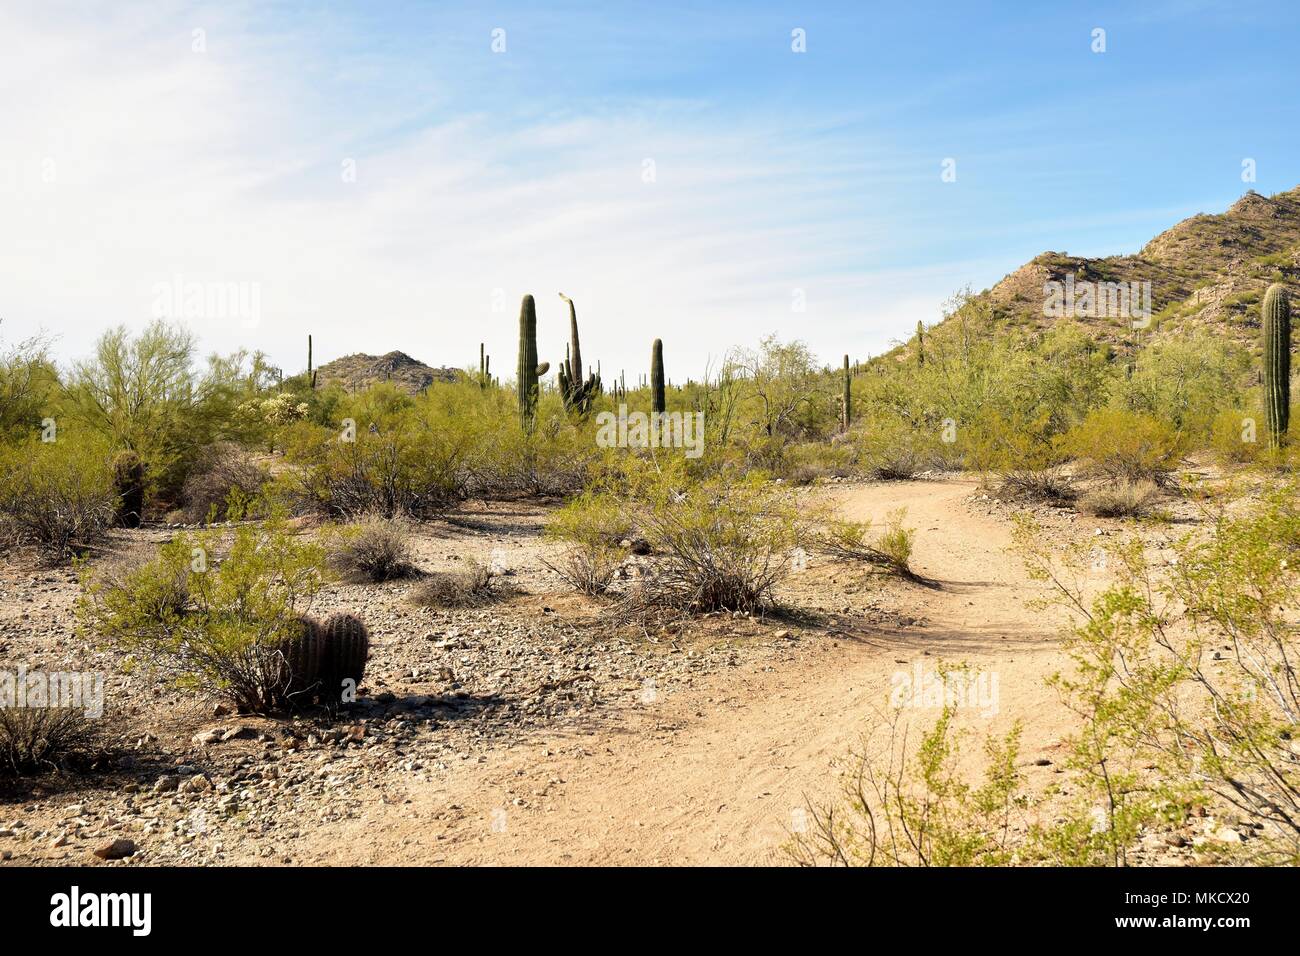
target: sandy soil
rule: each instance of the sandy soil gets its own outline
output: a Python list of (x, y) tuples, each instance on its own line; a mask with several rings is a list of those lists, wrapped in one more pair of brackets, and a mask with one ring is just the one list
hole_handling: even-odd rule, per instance
[[(814, 555), (781, 589), (780, 598), (794, 613), (767, 619), (714, 615), (666, 627), (640, 627), (608, 618), (599, 604), (571, 593), (545, 563), (558, 555), (540, 533), (548, 510), (533, 504), (487, 504), (415, 530), (416, 561), (425, 570), (451, 569), (471, 559), (504, 566), (515, 595), (489, 607), (439, 611), (410, 604), (411, 582), (330, 585), (316, 610), (353, 609), (371, 626), (372, 653), (358, 703), (334, 722), (307, 715), (285, 720), (214, 714), (211, 705), (123, 667), (113, 651), (88, 644), (71, 625), (78, 587), (71, 572), (0, 565), (0, 659), (33, 667), (95, 669), (109, 674), (111, 754), (90, 774), (47, 775), (0, 786), (0, 864), (96, 864), (93, 849), (121, 836), (135, 841), (135, 853), (111, 865), (330, 864), (763, 864), (789, 861), (784, 849), (807, 807), (838, 799), (857, 751), (895, 715), (912, 727), (931, 726), (941, 709), (932, 701), (894, 711), (891, 695), (900, 676), (933, 676), (941, 663), (964, 664), (985, 677), (984, 699), (957, 710), (957, 725), (970, 731), (969, 770), (980, 762), (979, 740), (1023, 722), (1021, 760), (1032, 791), (1061, 781), (1061, 743), (1073, 721), (1043, 680), (1068, 662), (1059, 642), (1064, 616), (1026, 606), (1042, 594), (1012, 551), (1012, 510), (963, 478), (894, 483), (832, 484), (805, 493), (831, 499), (841, 515), (880, 522), (901, 506), (916, 533), (913, 565), (933, 586), (902, 582)], [(1063, 543), (1121, 532), (1122, 525), (1038, 507), (1044, 533)], [(148, 550), (176, 530), (157, 527), (121, 535), (118, 550)]]
[[(358, 817), (323, 825), (296, 842), (296, 856), (308, 863), (635, 864), (777, 864), (800, 807), (836, 797), (844, 759), (890, 706), (891, 676), (919, 665), (932, 673), (937, 660), (960, 661), (998, 677), (996, 714), (978, 708), (962, 712), (963, 721), (979, 734), (1004, 731), (1016, 718), (1026, 720), (1023, 755), (1029, 772), (1053, 773), (1036, 761), (1052, 751), (1070, 723), (1043, 678), (1062, 664), (1057, 638), (1060, 620), (1024, 605), (1038, 591), (1010, 552), (1010, 522), (968, 507), (973, 483), (952, 481), (856, 485), (833, 492), (846, 517), (879, 519), (900, 505), (917, 531), (915, 566), (939, 586), (895, 585), (881, 599), (913, 626), (888, 629), (835, 624), (780, 667), (757, 661), (621, 709), (597, 726), (536, 736), (432, 782), (411, 782), (365, 808)], [(814, 564), (794, 586), (818, 593), (834, 570)], [(929, 723), (936, 712), (918, 710), (914, 717)]]

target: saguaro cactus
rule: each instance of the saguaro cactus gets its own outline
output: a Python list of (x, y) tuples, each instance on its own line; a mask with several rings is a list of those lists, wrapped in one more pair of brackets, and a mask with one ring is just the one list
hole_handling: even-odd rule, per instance
[(843, 360), (843, 395), (842, 424), (845, 431), (849, 429), (851, 422), (851, 378), (849, 357), (846, 353)]
[(539, 378), (549, 370), (549, 363), (538, 363), (536, 334), (537, 324), (534, 297), (526, 293), (521, 303), (519, 339), (519, 355), (517, 371), (517, 390), (521, 419), (526, 427), (531, 427), (535, 417), (539, 391)]
[(571, 342), (566, 354), (566, 358), (559, 371), (559, 382), (565, 407), (584, 415), (588, 411), (595, 395), (601, 391), (599, 373), (594, 373), (584, 381), (582, 377), (582, 367), (580, 345), (575, 305), (571, 299), (562, 293), (558, 295), (567, 303), (570, 311), (570, 322)]
[(924, 341), (924, 329), (923, 322), (918, 319), (916, 332), (917, 336), (917, 364), (919, 368), (925, 365)]
[(650, 378), (652, 395), (652, 411), (656, 413), (664, 413), (666, 410), (663, 347), (661, 339), (655, 339), (652, 346), (652, 357)]
[(1277, 448), (1285, 442), (1289, 424), (1290, 383), (1290, 313), (1288, 296), (1284, 285), (1275, 283), (1268, 288), (1262, 304), (1263, 354), (1263, 397), (1270, 447)]

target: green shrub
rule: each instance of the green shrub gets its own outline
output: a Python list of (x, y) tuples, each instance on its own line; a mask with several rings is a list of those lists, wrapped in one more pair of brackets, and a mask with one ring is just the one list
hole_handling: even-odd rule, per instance
[(1086, 599), (1081, 584), (1094, 557), (1080, 548), (1057, 554), (1032, 524), (1019, 529), (1018, 538), (1033, 577), (1050, 584), (1077, 618), (1068, 647), (1074, 666), (1053, 681), (1071, 708), (1083, 717), (1083, 727), (1073, 742), (1072, 766), (1085, 796), (1107, 807), (1108, 862), (1121, 862), (1143, 826), (1174, 813), (1177, 823), (1189, 802), (1244, 819), (1251, 838), (1238, 843), (1208, 844), (1201, 849), (1211, 860), (1294, 865), (1300, 862), (1300, 769), (1295, 742), (1300, 736), (1300, 643), (1294, 623), (1300, 610), (1300, 578), (1294, 568), (1300, 525), (1294, 482), (1271, 489), (1255, 502), (1225, 501), (1206, 514), (1207, 528), (1171, 542), (1175, 560), (1150, 560), (1140, 540), (1121, 542), (1109, 549), (1113, 583), (1101, 593)]
[(1188, 334), (1156, 340), (1136, 353), (1132, 375), (1115, 379), (1114, 391), (1119, 405), (1148, 417), (1170, 423), (1174, 429), (1198, 441), (1205, 438), (1219, 409), (1239, 396), (1240, 382), (1249, 368), (1249, 358), (1240, 348), (1218, 336), (1198, 330)]
[(1002, 738), (989, 738), (985, 745), (985, 765), (982, 778), (974, 785), (960, 773), (961, 735), (953, 726), (953, 711), (946, 709), (914, 750), (907, 747), (907, 735), (892, 721), (884, 755), (858, 754), (858, 768), (841, 803), (823, 808), (809, 806), (809, 827), (793, 836), (787, 850), (795, 863), (805, 866), (1005, 866), (1017, 862), (1018, 844), (1009, 824), (1020, 800), (1023, 781), (1018, 769), (1020, 728), (1018, 724)]
[(933, 468), (939, 460), (937, 452), (939, 437), (937, 430), (932, 433), (912, 428), (900, 420), (887, 418), (873, 418), (865, 427), (859, 439), (858, 458), (869, 475), (881, 480), (910, 480), (923, 471)]
[(118, 506), (106, 447), (96, 441), (63, 434), (54, 442), (31, 440), (16, 446), (0, 447), (0, 542), (10, 546), (31, 546), (52, 558), (65, 558), (99, 542), (111, 526)]
[(918, 577), (910, 566), (916, 530), (905, 527), (906, 509), (899, 509), (889, 514), (884, 530), (876, 532), (871, 522), (859, 522), (836, 519), (828, 519), (814, 539), (818, 548), (830, 556), (846, 560), (864, 562), (896, 575), (911, 579)]
[(301, 617), (322, 585), (325, 554), (320, 545), (297, 539), (278, 516), (237, 527), (227, 540), (218, 528), (178, 536), (160, 547), (155, 558), (140, 566), (111, 576), (85, 571), (79, 614), (84, 625), (141, 666), (204, 694), (227, 697), (243, 710), (270, 712), (281, 703), (284, 690), (283, 643), (301, 632)]
[(1184, 453), (1186, 440), (1170, 424), (1147, 415), (1121, 408), (1109, 407), (1091, 412), (1085, 420), (1066, 434), (1062, 445), (1068, 453), (1084, 460), (1090, 473), (1108, 479), (1121, 479), (1133, 482), (1148, 480), (1162, 485), (1168, 484)]
[(296, 467), (282, 478), (295, 498), (305, 506), (333, 518), (354, 519), (369, 514), (390, 518), (402, 516), (429, 517), (443, 513), (461, 494), (462, 488), (457, 468), (458, 452), (435, 432), (404, 423), (373, 432), (363, 425), (338, 432), (314, 426), (298, 433), (289, 448), (289, 460)]
[(93, 357), (75, 365), (68, 378), (64, 404), (71, 417), (116, 447), (134, 449), (143, 461), (150, 495), (169, 499), (178, 492), (193, 452), (203, 444), (212, 424), (202, 407), (206, 389), (192, 367), (196, 343), (192, 333), (158, 320), (133, 337), (124, 326), (108, 331), (97, 340)]
[(1226, 409), (1215, 415), (1210, 428), (1209, 442), (1218, 459), (1225, 464), (1248, 464), (1266, 457), (1267, 439), (1262, 433), (1263, 421), (1261, 412), (1235, 409)]
[(247, 450), (232, 442), (221, 442), (209, 446), (199, 452), (182, 488), (182, 515), (189, 523), (200, 523), (212, 518), (216, 520), (232, 520), (237, 516), (231, 512), (232, 503), (238, 513), (240, 503), (260, 498), (271, 477)]
[(704, 612), (720, 610), (756, 612), (774, 605), (776, 585), (789, 573), (793, 551), (807, 539), (808, 530), (796, 504), (780, 487), (755, 475), (737, 481), (714, 477), (693, 483), (679, 471), (649, 473), (632, 488), (626, 503), (628, 520), (647, 542), (656, 560), (631, 599), (632, 606), (644, 608), (660, 607), (683, 612)]
[(0, 443), (20, 442), (35, 435), (41, 427), (42, 420), (50, 415), (58, 389), (58, 379), (56, 371), (48, 356), (46, 343), (38, 338), (0, 348)]
[(608, 591), (623, 560), (622, 542), (634, 533), (625, 509), (616, 495), (606, 492), (585, 492), (555, 512), (547, 523), (546, 534), (548, 538), (564, 543), (566, 547), (561, 557), (554, 562), (546, 562), (547, 566), (576, 590), (591, 595), (600, 595)]

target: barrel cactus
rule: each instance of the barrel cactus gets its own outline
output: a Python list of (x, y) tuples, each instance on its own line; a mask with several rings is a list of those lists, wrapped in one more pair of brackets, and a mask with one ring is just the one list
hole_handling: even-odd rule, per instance
[(652, 346), (652, 358), (650, 379), (652, 395), (652, 412), (663, 414), (666, 410), (665, 384), (662, 340), (655, 339)]
[(344, 613), (336, 613), (325, 620), (322, 625), (325, 649), (321, 672), (321, 702), (327, 706), (336, 706), (345, 700), (348, 692), (354, 693), (362, 681), (369, 652), (369, 633), (363, 622), (355, 615)]
[(132, 450), (124, 450), (115, 456), (112, 463), (113, 482), (117, 501), (115, 516), (115, 522), (118, 526), (128, 528), (137, 528), (141, 526), (144, 503), (144, 465), (139, 455)]
[(294, 634), (280, 643), (280, 667), (276, 690), (277, 702), (293, 709), (317, 702), (332, 709), (343, 702), (346, 690), (345, 681), (350, 681), (352, 692), (361, 683), (369, 653), (369, 634), (362, 621), (354, 615), (342, 613), (332, 615), (323, 622), (307, 616), (298, 619), (299, 627)]

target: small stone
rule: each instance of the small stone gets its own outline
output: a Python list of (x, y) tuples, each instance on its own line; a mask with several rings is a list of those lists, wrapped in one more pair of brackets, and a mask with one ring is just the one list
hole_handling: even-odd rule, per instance
[(174, 776), (170, 775), (162, 775), (155, 782), (153, 789), (154, 793), (162, 793), (171, 791), (176, 789), (179, 783), (178, 779)]
[(96, 857), (107, 860), (113, 860), (125, 858), (133, 855), (136, 851), (136, 846), (132, 840), (125, 838), (119, 838), (95, 848), (93, 852)]
[(224, 730), (221, 728), (214, 728), (194, 734), (191, 739), (194, 744), (201, 746), (207, 746), (223, 739)]
[(1228, 843), (1239, 843), (1243, 842), (1243, 836), (1236, 830), (1230, 827), (1225, 826), (1219, 828), (1212, 834), (1213, 838), (1221, 842)]
[(213, 785), (208, 777), (202, 774), (198, 774), (187, 779), (178, 789), (184, 792), (197, 793), (209, 792), (213, 789)]

